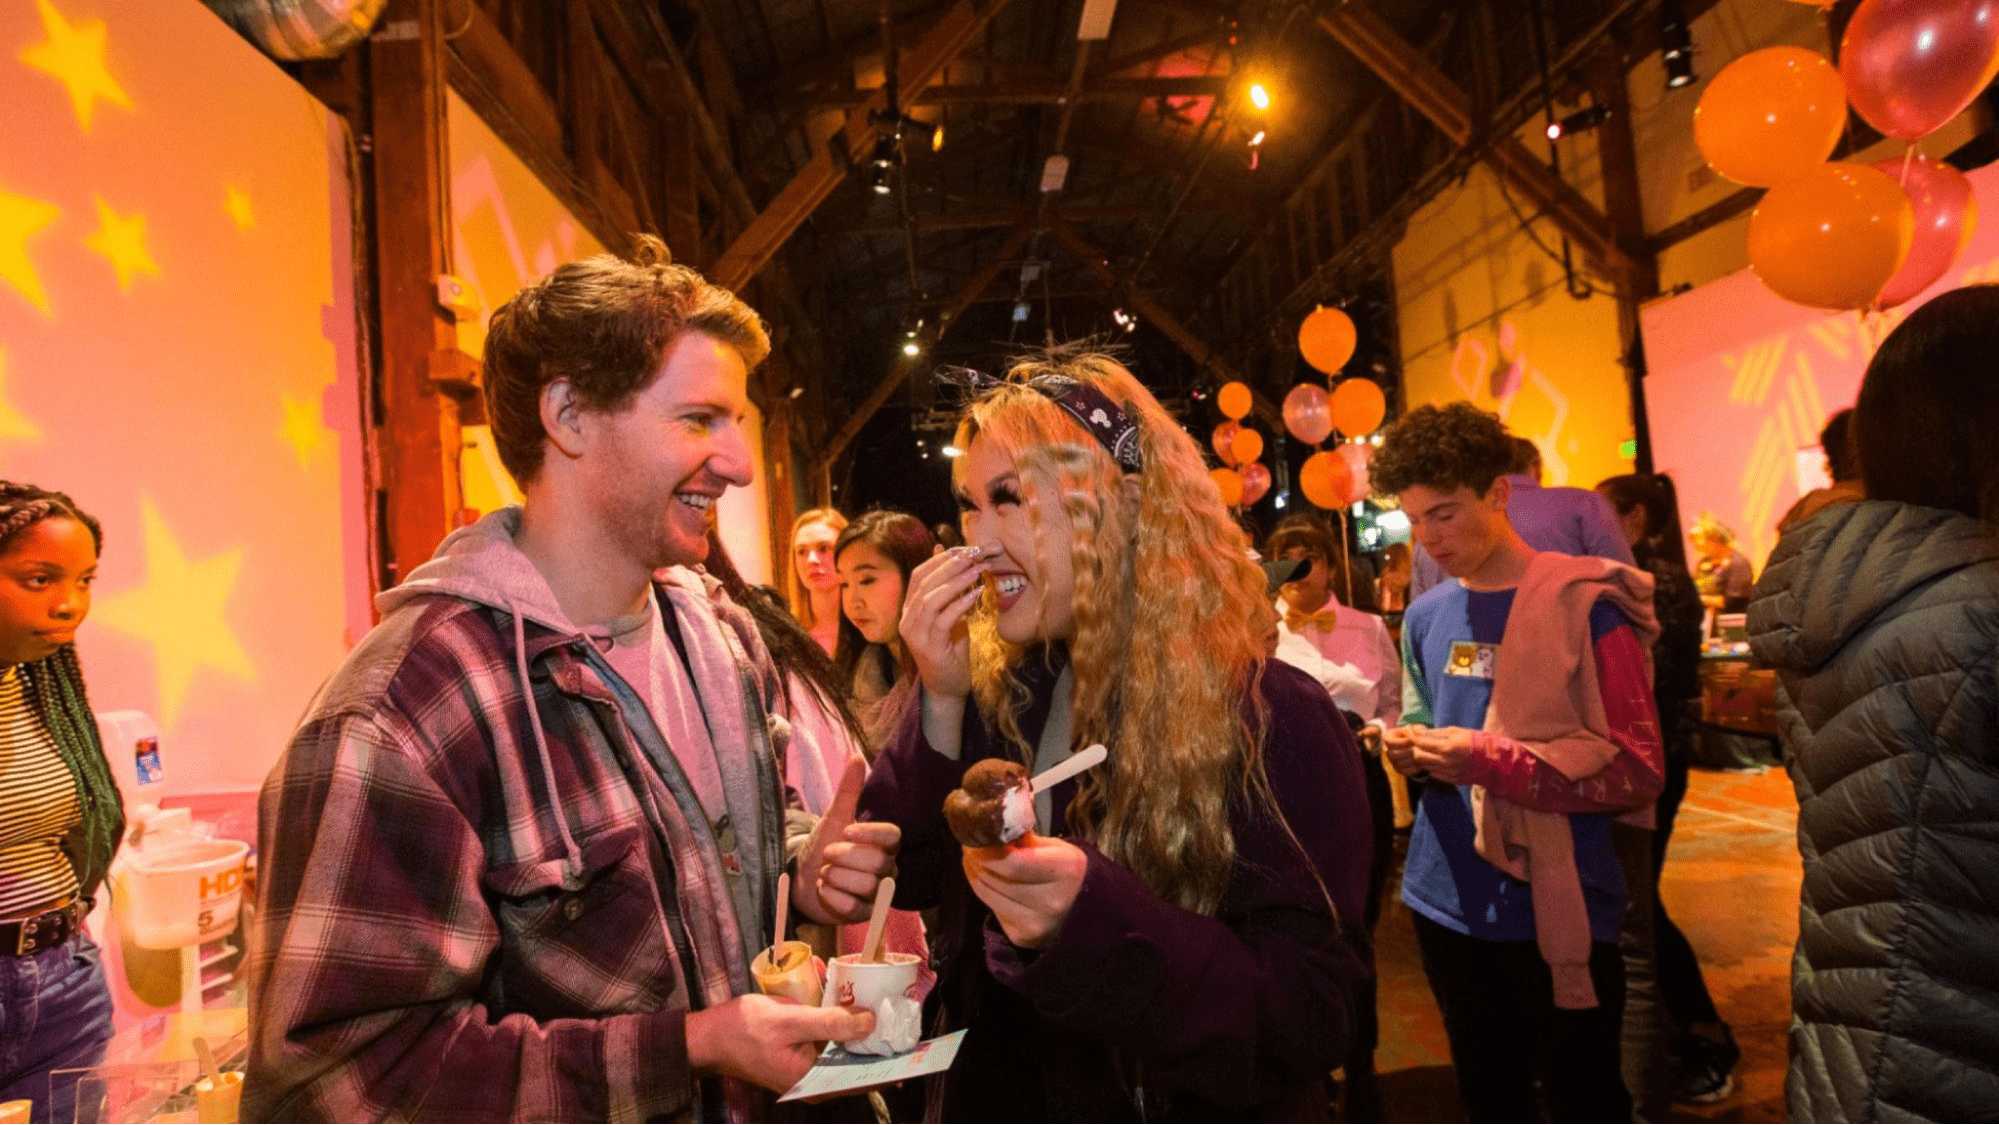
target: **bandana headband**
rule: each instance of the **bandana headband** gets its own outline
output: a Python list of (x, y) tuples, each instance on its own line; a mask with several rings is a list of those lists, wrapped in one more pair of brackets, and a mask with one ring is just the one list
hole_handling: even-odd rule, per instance
[[(1123, 472), (1142, 473), (1143, 459), (1139, 444), (1137, 424), (1125, 411), (1095, 387), (1065, 376), (1050, 373), (1036, 376), (1023, 383), (1043, 395), (1071, 416), (1111, 455)], [(934, 377), (938, 383), (962, 388), (976, 394), (983, 394), (1007, 384), (1003, 381), (968, 367), (944, 367), (937, 370)]]

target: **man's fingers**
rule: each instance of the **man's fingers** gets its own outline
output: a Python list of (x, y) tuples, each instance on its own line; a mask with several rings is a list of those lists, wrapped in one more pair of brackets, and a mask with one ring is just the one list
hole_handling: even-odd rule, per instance
[(831, 888), (855, 896), (864, 897), (871, 901), (881, 881), (880, 875), (828, 864), (820, 873), (820, 888), (823, 896), (826, 889)]
[(873, 1032), (875, 1021), (873, 1013), (865, 1010), (836, 1007), (811, 1007), (796, 1005), (783, 1009), (781, 1030), (788, 1042), (846, 1041), (865, 1037)]
[(836, 867), (871, 874), (878, 877), (893, 874), (896, 866), (892, 854), (885, 849), (870, 845), (859, 845), (848, 842), (839, 842), (828, 845), (824, 852), (824, 866), (829, 869)]
[(865, 919), (868, 913), (862, 900), (822, 881), (818, 888), (820, 903), (830, 918), (842, 922), (851, 922)]
[(854, 753), (849, 756), (839, 784), (834, 796), (822, 819), (822, 830), (841, 831), (853, 823), (861, 792), (865, 785), (868, 769), (865, 758), (859, 753)]
[(899, 826), (888, 822), (869, 821), (850, 824), (845, 831), (844, 838), (846, 842), (857, 846), (876, 848), (892, 853), (899, 847), (901, 832)]

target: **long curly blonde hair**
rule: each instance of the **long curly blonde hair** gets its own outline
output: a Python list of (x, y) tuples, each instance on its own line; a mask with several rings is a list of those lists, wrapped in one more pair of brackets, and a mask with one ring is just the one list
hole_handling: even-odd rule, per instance
[[(1036, 551), (1045, 555), (1046, 530), (1039, 521), (1036, 492), (1052, 483), (1069, 520), (1075, 595), (1069, 651), (1073, 672), (1074, 747), (1102, 742), (1112, 750), (1106, 766), (1086, 774), (1067, 816), (1076, 832), (1139, 876), (1156, 895), (1192, 911), (1213, 915), (1226, 889), (1235, 857), (1230, 805), (1239, 798), (1273, 807), (1258, 757), (1267, 723), (1257, 686), (1275, 613), (1242, 532), (1230, 518), (1196, 444), (1127, 369), (1109, 355), (1089, 353), (1045, 355), (1014, 364), (1003, 382), (968, 407), (957, 434), (960, 449), (984, 438), (1013, 458), (1034, 527)], [(974, 691), (982, 711), (1028, 762), (1034, 753), (1018, 722), (1029, 695), (1017, 672), (1029, 651), (998, 638), (989, 592), (971, 621)], [(1144, 471), (1127, 477), (1106, 449), (1034, 382), (1052, 376), (1092, 385), (1137, 422)]]

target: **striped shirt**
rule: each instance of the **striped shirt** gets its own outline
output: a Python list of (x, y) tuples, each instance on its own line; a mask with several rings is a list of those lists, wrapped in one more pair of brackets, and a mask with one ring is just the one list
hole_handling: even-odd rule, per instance
[(0, 919), (17, 919), (74, 897), (79, 891), (74, 869), (60, 847), (63, 836), (81, 822), (81, 812), (75, 780), (40, 715), (30, 706), (18, 665), (0, 672)]

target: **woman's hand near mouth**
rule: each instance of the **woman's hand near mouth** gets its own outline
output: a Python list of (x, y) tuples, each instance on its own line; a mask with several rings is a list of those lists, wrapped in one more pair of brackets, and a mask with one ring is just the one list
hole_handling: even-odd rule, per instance
[(968, 635), (957, 627), (978, 599), (988, 567), (981, 559), (982, 549), (964, 546), (927, 559), (912, 572), (899, 629), (927, 693), (943, 699), (963, 700), (972, 690)]

